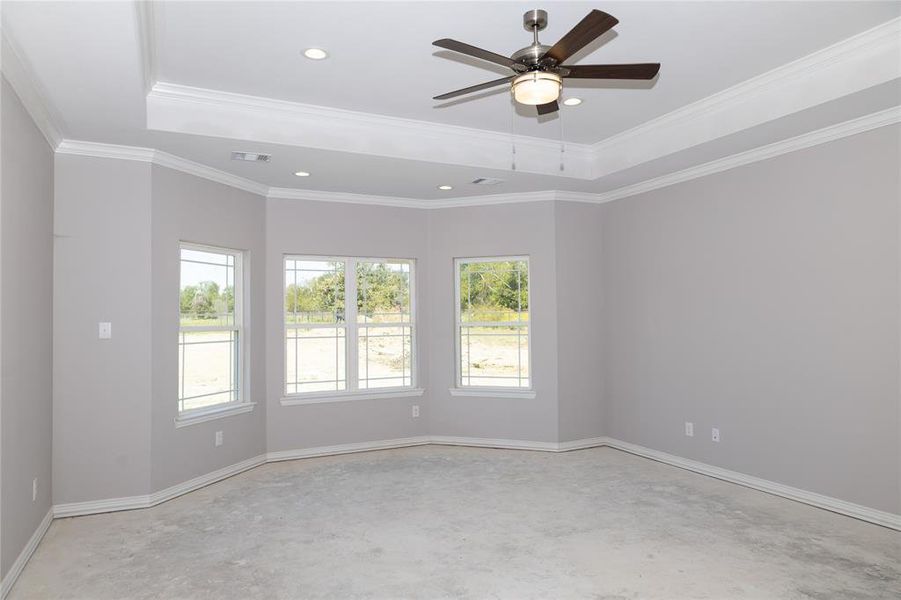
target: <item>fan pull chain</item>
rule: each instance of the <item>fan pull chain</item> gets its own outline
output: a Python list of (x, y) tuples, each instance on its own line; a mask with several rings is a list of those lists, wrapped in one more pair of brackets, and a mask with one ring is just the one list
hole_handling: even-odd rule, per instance
[(510, 115), (510, 126), (511, 148), (511, 169), (516, 172), (516, 143), (514, 131), (515, 107), (511, 106)]
[(565, 170), (565, 143), (563, 123), (563, 117), (562, 112), (558, 111), (559, 130), (560, 138), (560, 159), (559, 170), (564, 173)]

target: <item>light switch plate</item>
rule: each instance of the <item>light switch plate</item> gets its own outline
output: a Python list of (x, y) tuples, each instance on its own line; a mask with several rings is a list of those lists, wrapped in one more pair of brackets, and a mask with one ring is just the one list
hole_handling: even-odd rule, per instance
[(98, 335), (99, 339), (111, 339), (112, 335), (110, 322), (100, 322), (98, 329)]

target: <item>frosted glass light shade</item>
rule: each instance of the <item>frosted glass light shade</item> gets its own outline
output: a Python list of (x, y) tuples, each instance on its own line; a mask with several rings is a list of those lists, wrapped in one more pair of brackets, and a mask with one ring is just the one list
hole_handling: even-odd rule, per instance
[(554, 73), (534, 71), (519, 75), (513, 80), (512, 91), (514, 98), (518, 103), (529, 105), (538, 105), (550, 103), (558, 99), (562, 86), (562, 78)]

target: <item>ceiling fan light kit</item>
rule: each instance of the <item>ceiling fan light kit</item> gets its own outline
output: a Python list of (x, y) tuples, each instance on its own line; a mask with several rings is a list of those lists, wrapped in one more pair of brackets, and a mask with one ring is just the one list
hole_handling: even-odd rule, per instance
[(515, 52), (509, 57), (448, 38), (436, 40), (433, 45), (507, 67), (513, 71), (513, 75), (436, 96), (434, 100), (444, 100), (505, 84), (509, 84), (514, 100), (520, 104), (536, 106), (539, 115), (556, 112), (559, 108), (557, 101), (562, 90), (564, 78), (650, 80), (656, 76), (660, 67), (660, 63), (649, 63), (610, 65), (564, 65), (564, 61), (615, 26), (619, 22), (616, 18), (600, 10), (593, 10), (552, 47), (541, 44), (538, 39), (538, 33), (547, 27), (547, 11), (536, 9), (526, 12), (523, 16), (523, 26), (533, 34), (533, 43)]
[(532, 71), (514, 77), (512, 84), (512, 93), (515, 100), (523, 105), (541, 105), (556, 101), (559, 97), (562, 87), (562, 78), (555, 73), (538, 71)]

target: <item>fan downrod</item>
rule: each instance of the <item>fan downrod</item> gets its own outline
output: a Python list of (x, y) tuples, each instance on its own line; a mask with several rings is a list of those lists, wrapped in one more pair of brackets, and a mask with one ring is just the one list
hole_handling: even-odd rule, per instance
[(524, 66), (516, 70), (523, 70), (523, 67), (528, 70), (538, 68), (539, 60), (551, 48), (538, 42), (538, 32), (545, 29), (547, 25), (547, 11), (540, 9), (533, 9), (523, 14), (523, 27), (533, 34), (533, 43), (529, 46), (518, 50), (511, 55), (511, 59)]

